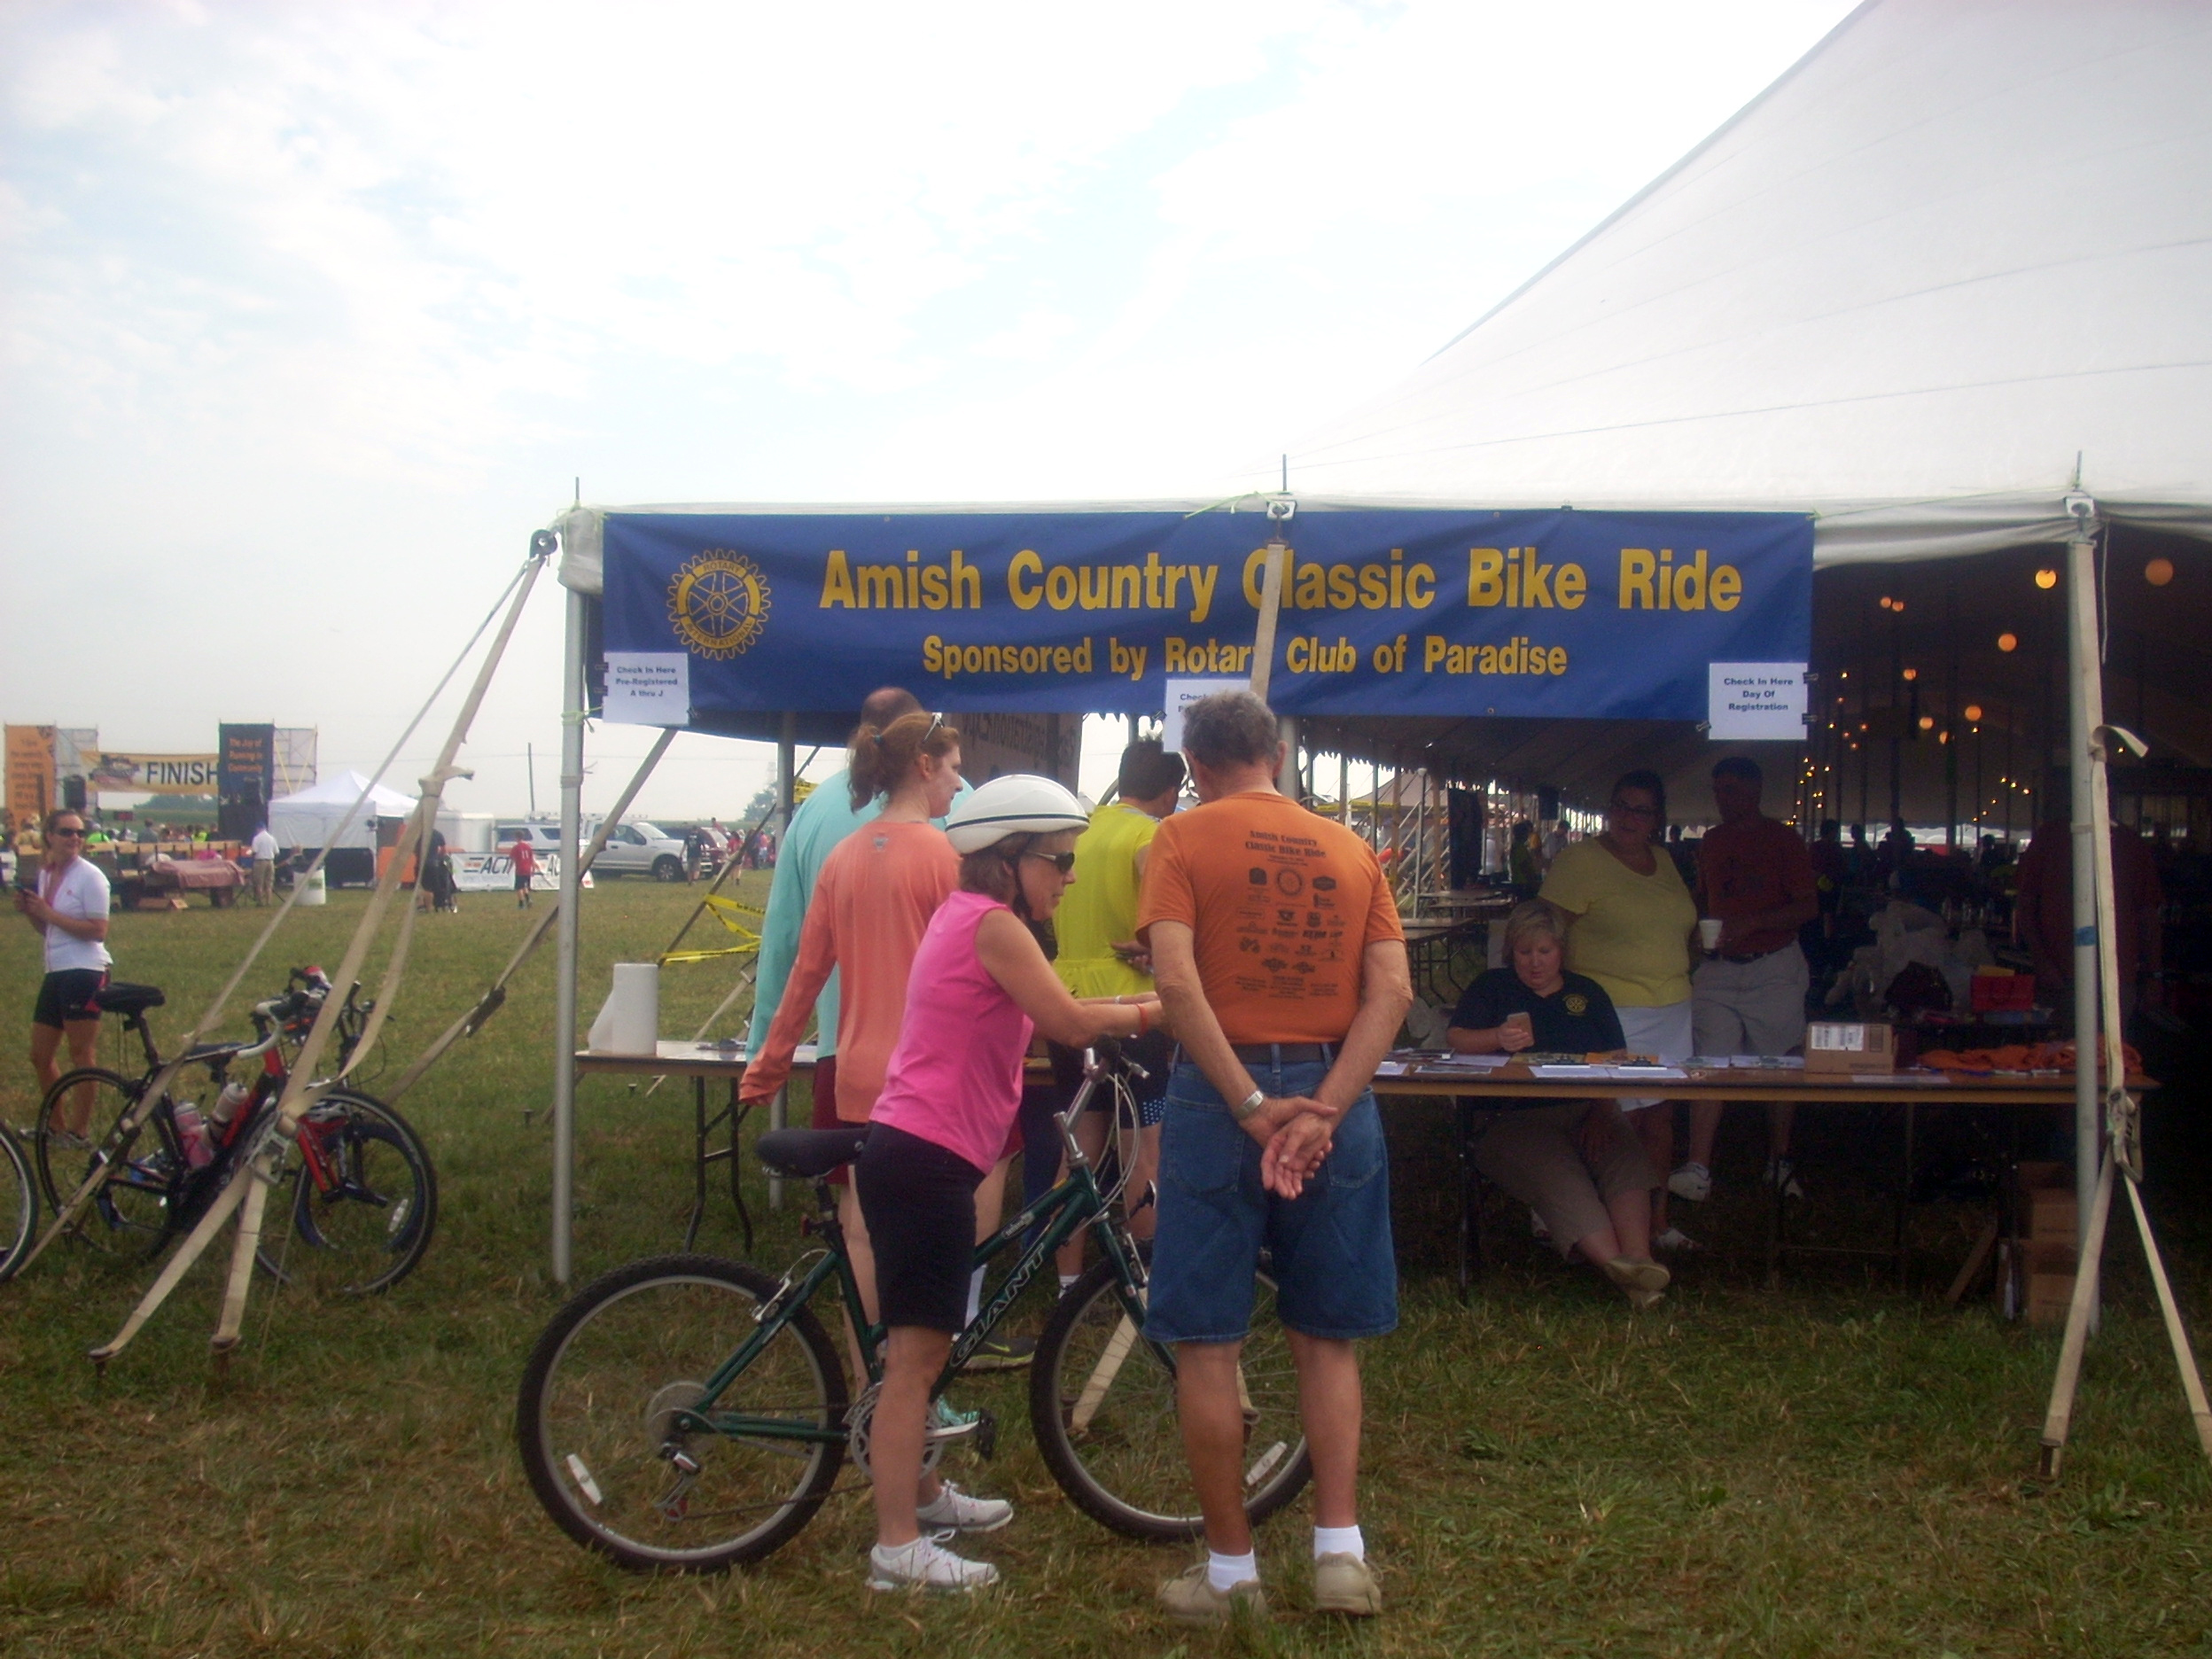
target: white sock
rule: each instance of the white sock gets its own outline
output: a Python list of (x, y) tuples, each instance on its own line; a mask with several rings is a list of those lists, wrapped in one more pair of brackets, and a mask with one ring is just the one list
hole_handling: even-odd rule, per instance
[(1361, 1529), (1355, 1524), (1348, 1527), (1335, 1528), (1317, 1526), (1313, 1529), (1313, 1549), (1316, 1561), (1325, 1554), (1349, 1554), (1356, 1560), (1364, 1561), (1364, 1545)]
[(976, 1320), (979, 1312), (985, 1269), (977, 1266), (971, 1273), (967, 1306), (967, 1320), (970, 1324)]
[(1256, 1553), (1249, 1552), (1240, 1555), (1228, 1555), (1209, 1550), (1208, 1576), (1210, 1585), (1217, 1592), (1227, 1592), (1242, 1584), (1258, 1580)]
[(1076, 1283), (1080, 1274), (1063, 1273), (1058, 1275), (1059, 1289), (1063, 1293)]

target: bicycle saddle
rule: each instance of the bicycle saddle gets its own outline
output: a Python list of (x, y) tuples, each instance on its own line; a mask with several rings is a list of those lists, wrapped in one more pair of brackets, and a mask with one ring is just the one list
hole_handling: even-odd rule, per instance
[(99, 1009), (128, 1017), (135, 1016), (166, 1004), (165, 992), (157, 987), (142, 985), (112, 983), (99, 989), (93, 1000)]
[(794, 1178), (816, 1179), (858, 1158), (866, 1143), (870, 1125), (857, 1125), (831, 1130), (790, 1128), (770, 1131), (759, 1137), (755, 1155), (760, 1164), (777, 1173)]

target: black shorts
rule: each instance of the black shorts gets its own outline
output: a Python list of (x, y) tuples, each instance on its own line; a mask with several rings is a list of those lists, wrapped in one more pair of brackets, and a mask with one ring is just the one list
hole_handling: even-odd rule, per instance
[(107, 982), (107, 972), (98, 970), (72, 970), (50, 972), (43, 977), (33, 1016), (34, 1024), (61, 1030), (66, 1024), (98, 1019), (101, 1011), (90, 1001)]
[(974, 1195), (984, 1176), (970, 1163), (945, 1148), (887, 1125), (873, 1125), (863, 1153), (853, 1167), (855, 1186), (873, 1249), (881, 1318), (888, 1327), (917, 1327), (954, 1335), (964, 1327), (975, 1242), (976, 1212)]
[(531, 887), (535, 871), (526, 872), (518, 869), (514, 872), (513, 884), (514, 890), (518, 892), (526, 891)]

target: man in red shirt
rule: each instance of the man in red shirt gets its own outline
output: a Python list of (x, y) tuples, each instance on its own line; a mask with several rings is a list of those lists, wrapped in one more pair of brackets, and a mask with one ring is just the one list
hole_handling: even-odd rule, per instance
[[(1741, 756), (1725, 758), (1712, 768), (1712, 791), (1722, 822), (1705, 836), (1700, 848), (1697, 891), (1701, 916), (1721, 921), (1718, 946), (1692, 977), (1694, 1040), (1699, 1055), (1788, 1054), (1803, 1047), (1809, 973), (1797, 931), (1819, 914), (1818, 879), (1807, 850), (1797, 832), (1761, 812), (1762, 774), (1755, 760)], [(1669, 1191), (1693, 1201), (1702, 1200), (1710, 1190), (1711, 1152), (1722, 1110), (1721, 1102), (1701, 1101), (1693, 1105), (1689, 1159), (1669, 1178)], [(1788, 1155), (1795, 1107), (1779, 1102), (1769, 1108), (1769, 1182), (1797, 1196)]]
[[(2034, 962), (2039, 995), (2066, 1019), (2072, 1016), (2073, 938), (2072, 846), (2070, 823), (2063, 816), (2039, 826), (2018, 863), (2015, 923), (2020, 940), (2028, 946)], [(2115, 822), (2111, 828), (2116, 944), (2122, 1024), (2133, 1016), (2138, 980), (2147, 973), (2154, 988), (2162, 965), (2162, 885), (2148, 847), (2135, 831)]]

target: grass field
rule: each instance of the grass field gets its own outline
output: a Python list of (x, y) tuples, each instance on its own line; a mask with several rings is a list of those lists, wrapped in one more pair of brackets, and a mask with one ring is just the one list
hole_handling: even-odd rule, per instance
[[(1717, 1201), (1689, 1221), (1714, 1239), (1656, 1316), (1632, 1317), (1614, 1295), (1536, 1255), (1511, 1217), (1492, 1216), (1493, 1266), (1468, 1306), (1452, 1294), (1441, 1127), (1417, 1104), (1391, 1114), (1406, 1326), (1369, 1350), (1367, 1534), (1390, 1601), (1382, 1620), (1344, 1628), (1303, 1613), (1304, 1506), (1261, 1534), (1275, 1616), (1257, 1630), (1190, 1635), (1154, 1618), (1151, 1589), (1190, 1557), (1107, 1535), (1063, 1501), (1030, 1445), (1020, 1378), (984, 1380), (961, 1392), (1007, 1424), (997, 1460), (955, 1475), (1020, 1506), (1015, 1527), (980, 1544), (1009, 1587), (971, 1605), (869, 1599), (861, 1582), (870, 1520), (860, 1494), (834, 1499), (810, 1530), (762, 1567), (720, 1579), (637, 1579), (601, 1565), (559, 1536), (531, 1499), (510, 1438), (513, 1390), (528, 1346), (561, 1297), (546, 1278), (550, 953), (523, 977), (504, 1012), (403, 1102), (436, 1156), (443, 1190), (438, 1235), (420, 1272), (384, 1300), (323, 1305), (258, 1287), (243, 1350), (219, 1382), (207, 1359), (219, 1272), (201, 1267), (102, 1382), (82, 1356), (114, 1332), (150, 1276), (64, 1250), (0, 1291), (0, 1651), (10, 1655), (448, 1654), (1123, 1654), (2122, 1655), (2212, 1652), (2212, 1495), (2124, 1221), (2115, 1221), (2110, 1314), (2091, 1359), (2065, 1480), (2048, 1489), (2030, 1477), (2056, 1339), (1837, 1269), (1797, 1273), (1778, 1295), (1761, 1288), (1749, 1203)], [(689, 1201), (689, 1098), (591, 1080), (580, 1094), (579, 1281), (637, 1255), (677, 1248)], [(424, 917), (390, 1044), (390, 1074), (473, 995), (510, 950), (524, 922), (502, 895), (469, 895), (459, 916)], [(118, 976), (169, 990), (158, 1030), (173, 1040), (235, 962), (262, 918), (205, 909), (117, 918)], [(2184, 1125), (2154, 1138), (2154, 1203), (2195, 1328), (2212, 1328), (2200, 1141)], [(615, 881), (585, 896), (586, 1016), (616, 961), (653, 955), (690, 902), (685, 891)], [(267, 995), (292, 962), (335, 964), (363, 898), (346, 893), (292, 921), (248, 989)], [(666, 973), (663, 1030), (689, 1030), (728, 985), (713, 963)], [(27, 1025), (37, 942), (19, 923), (0, 934), (0, 1004)], [(21, 1125), (33, 1110), (22, 1040), (0, 1065), (0, 1112)], [(1930, 1215), (1922, 1281), (1956, 1263), (1965, 1215)], [(763, 1227), (759, 1257), (778, 1267), (798, 1248), (789, 1207)], [(1722, 1175), (1748, 1178), (1757, 1143), (1731, 1120)], [(737, 1248), (727, 1203), (711, 1211), (702, 1248)], [(2201, 1087), (2178, 1091), (2169, 1112), (2193, 1111)], [(2200, 1052), (2163, 1062), (2200, 1076)]]

